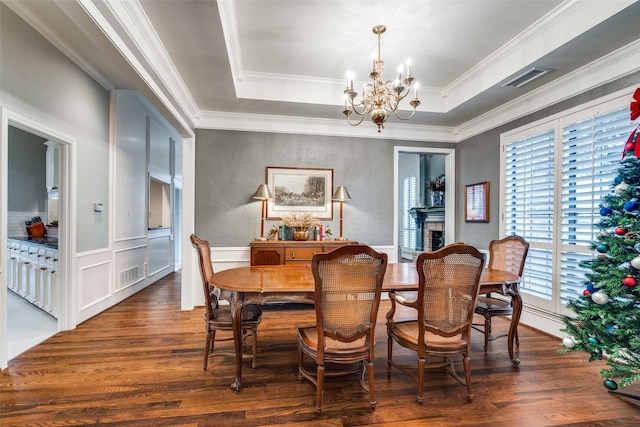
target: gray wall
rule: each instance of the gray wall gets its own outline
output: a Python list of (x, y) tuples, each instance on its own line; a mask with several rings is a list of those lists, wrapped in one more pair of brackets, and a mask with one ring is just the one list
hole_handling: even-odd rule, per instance
[(76, 214), (77, 238), (77, 251), (81, 252), (108, 247), (109, 206), (99, 215), (93, 212), (93, 203), (97, 201), (109, 201), (109, 92), (100, 85), (3, 4), (0, 4), (0, 61), (2, 68), (0, 83), (0, 105), (14, 111), (18, 111), (36, 121), (41, 117), (46, 117), (49, 123), (58, 122), (57, 131), (74, 140), (76, 145), (77, 183), (77, 210)]
[[(196, 181), (195, 231), (215, 247), (243, 247), (260, 234), (260, 202), (250, 199), (258, 186), (265, 181), (265, 166), (334, 168), (334, 188), (345, 184), (353, 199), (344, 203), (344, 237), (372, 245), (391, 245), (393, 241), (393, 146), (452, 147), (456, 148), (456, 223), (456, 241), (464, 241), (480, 248), (487, 248), (489, 241), (499, 237), (499, 198), (500, 134), (608, 94), (640, 83), (640, 71), (631, 75), (600, 87), (454, 145), (440, 143), (403, 141), (212, 130), (200, 129), (196, 131)], [(490, 223), (465, 223), (463, 213), (465, 185), (485, 181), (490, 182)], [(333, 221), (322, 221), (330, 225), (336, 237), (339, 229), (338, 208), (336, 203)], [(266, 221), (265, 235), (271, 226), (279, 221)]]
[[(458, 239), (485, 249), (488, 245), (487, 242), (500, 237), (499, 223), (500, 147), (500, 135), (508, 131), (545, 118), (572, 108), (617, 91), (640, 84), (640, 71), (614, 81), (509, 123), (476, 136), (458, 144), (456, 152), (457, 192), (456, 204), (460, 207), (456, 214), (456, 230)], [(490, 223), (468, 223), (464, 222), (463, 208), (464, 204), (464, 185), (476, 183), (485, 181), (490, 181)], [(620, 143), (621, 149), (626, 140)]]
[[(354, 138), (212, 130), (198, 129), (196, 133), (196, 181), (195, 232), (216, 247), (243, 247), (260, 235), (260, 202), (251, 199), (259, 184), (266, 182), (265, 167), (270, 166), (309, 168), (332, 168), (334, 175), (334, 189), (341, 185), (346, 186), (353, 199), (343, 204), (343, 237), (371, 245), (391, 245), (393, 241), (393, 174), (394, 146), (413, 146), (452, 147), (446, 144)], [(334, 205), (333, 221), (323, 220), (322, 224), (329, 224), (336, 238), (339, 234), (339, 204)], [(265, 235), (274, 223), (280, 221), (266, 221)]]
[[(42, 138), (14, 127), (9, 127), (8, 134), (8, 198), (7, 207), (8, 211), (16, 211), (45, 212), (47, 195), (46, 188), (46, 147)], [(43, 217), (44, 222), (47, 219)]]

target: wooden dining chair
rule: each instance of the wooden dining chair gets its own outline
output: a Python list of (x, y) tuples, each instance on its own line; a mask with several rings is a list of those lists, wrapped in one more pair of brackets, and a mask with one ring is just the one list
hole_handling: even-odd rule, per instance
[[(499, 240), (494, 240), (490, 242), (489, 249), (489, 259), (488, 268), (507, 271), (521, 277), (523, 272), (529, 247), (529, 243), (525, 241), (522, 237), (516, 235), (512, 235)], [(484, 317), (484, 325), (474, 324), (473, 327), (484, 334), (484, 351), (486, 352), (488, 348), (488, 342), (509, 335), (505, 333), (497, 336), (492, 335), (492, 325), (491, 321), (493, 316), (511, 316), (513, 313), (513, 300), (497, 297), (488, 294), (479, 296), (475, 312)], [(519, 346), (517, 328), (513, 337), (516, 346)]]
[[(197, 250), (205, 300), (205, 311), (204, 316), (205, 328), (207, 333), (204, 358), (203, 369), (206, 370), (209, 356), (213, 353), (215, 341), (228, 341), (233, 340), (233, 330), (231, 310), (229, 305), (219, 305), (218, 301), (221, 291), (214, 286), (211, 279), (214, 273), (211, 258), (210, 246), (208, 242), (191, 233), (190, 240)], [(252, 336), (252, 368), (257, 367), (257, 329), (262, 319), (262, 310), (258, 305), (250, 304), (243, 307), (242, 314), (242, 332), (244, 337)], [(216, 337), (216, 331), (232, 332), (223, 337)]]
[[(408, 300), (396, 292), (390, 292), (391, 309), (387, 315), (388, 354), (387, 372), (389, 377), (393, 367), (409, 375), (418, 385), (417, 401), (421, 404), (423, 400), (424, 373), (427, 368), (447, 368), (449, 374), (466, 387), (469, 401), (473, 399), (471, 383), (470, 356), (470, 333), (484, 260), (483, 255), (473, 246), (462, 244), (452, 244), (433, 252), (423, 252), (418, 256), (416, 264), (419, 281), (418, 290), (415, 301)], [(403, 363), (393, 359), (393, 348), (394, 342), (417, 353), (417, 362)], [(462, 356), (465, 380), (456, 373), (452, 357)], [(402, 316), (395, 317), (398, 305), (406, 307)]]
[[(375, 327), (380, 300), (383, 280), (387, 264), (387, 254), (377, 252), (368, 246), (352, 244), (340, 247), (330, 252), (313, 255), (311, 267), (315, 282), (315, 304), (316, 324), (310, 327), (298, 328), (298, 340), (299, 380), (306, 378), (316, 386), (316, 412), (321, 413), (322, 396), (325, 377), (360, 372), (360, 382), (363, 388), (370, 392), (370, 402), (373, 409), (376, 404), (373, 367), (375, 338)], [(304, 364), (304, 355), (315, 361), (315, 369), (307, 368)], [(346, 369), (326, 371), (327, 364), (337, 364)], [(368, 385), (365, 381), (365, 373), (368, 378)]]

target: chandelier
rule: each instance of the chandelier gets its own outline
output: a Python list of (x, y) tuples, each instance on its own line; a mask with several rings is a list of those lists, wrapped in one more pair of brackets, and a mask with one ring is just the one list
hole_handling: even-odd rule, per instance
[[(420, 102), (417, 96), (418, 84), (414, 84), (414, 95), (409, 103), (413, 109), (409, 117), (403, 117), (398, 114), (398, 108), (400, 103), (410, 92), (411, 87), (415, 80), (410, 71), (410, 63), (407, 62), (406, 76), (402, 80), (402, 66), (398, 70), (398, 78), (394, 81), (385, 81), (382, 75), (384, 62), (381, 58), (381, 36), (386, 30), (385, 25), (375, 25), (372, 31), (378, 38), (378, 45), (377, 58), (373, 58), (373, 67), (369, 75), (372, 82), (364, 85), (360, 99), (356, 100), (358, 94), (353, 87), (353, 75), (347, 75), (347, 86), (343, 93), (345, 94), (345, 106), (343, 113), (346, 117), (349, 124), (353, 126), (359, 125), (368, 113), (371, 117), (372, 122), (377, 125), (379, 133), (392, 112), (399, 120), (408, 120), (413, 117)], [(350, 116), (353, 112), (360, 117), (359, 121), (352, 121)]]

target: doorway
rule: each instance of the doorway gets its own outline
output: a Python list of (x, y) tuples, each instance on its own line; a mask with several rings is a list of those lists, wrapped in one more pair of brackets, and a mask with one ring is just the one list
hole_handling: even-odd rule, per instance
[(59, 168), (58, 143), (10, 125), (8, 130), (7, 235), (9, 242), (7, 276), (7, 340), (9, 360), (58, 332), (56, 292), (57, 287), (58, 235), (59, 217), (58, 213), (59, 189), (57, 172)]
[[(417, 210), (429, 213), (430, 229), (435, 230), (434, 235), (438, 240), (437, 245), (451, 243), (455, 237), (455, 150), (417, 147), (394, 147), (394, 246), (399, 262), (413, 262), (417, 253), (425, 249), (424, 234), (423, 228), (426, 223), (424, 218), (419, 218), (416, 222), (416, 209), (410, 210), (412, 208), (425, 208)], [(433, 192), (425, 187), (425, 183), (438, 177), (443, 174), (446, 185), (444, 196), (444, 207), (434, 206), (431, 196)], [(433, 242), (429, 241), (427, 245), (430, 251)]]
[[(72, 312), (73, 303), (70, 280), (73, 262), (71, 254), (75, 247), (72, 227), (74, 215), (71, 202), (73, 169), (71, 160), (73, 141), (30, 119), (4, 109), (0, 111), (1, 123), (0, 178), (4, 184), (0, 188), (0, 320), (0, 369), (7, 367), (9, 356), (13, 357), (58, 331), (72, 328), (75, 318)], [(29, 305), (16, 308), (16, 303), (23, 304), (26, 298), (13, 298), (8, 288), (11, 271), (9, 267), (9, 237), (28, 237), (23, 216), (31, 216), (31, 212), (38, 212), (32, 216), (41, 219), (49, 235), (57, 240), (57, 252), (53, 256), (52, 247), (33, 248), (22, 253), (36, 259), (22, 266), (19, 275), (28, 275), (30, 291), (25, 294), (48, 298), (42, 307), (33, 307), (33, 300), (26, 300)], [(22, 153), (22, 163), (28, 165), (16, 169), (18, 161), (14, 159), (15, 147), (11, 148), (13, 139), (22, 137), (33, 140), (43, 150), (36, 153)], [(38, 325), (39, 332), (15, 331), (11, 325), (18, 324), (20, 328), (29, 327), (19, 315), (34, 320), (37, 314), (49, 320), (49, 326)], [(15, 184), (22, 184), (25, 179), (35, 181), (30, 188), (41, 188), (41, 193), (36, 196), (20, 193), (26, 188)], [(55, 171), (56, 183), (47, 182), (46, 175), (47, 153)], [(20, 343), (14, 342), (9, 353), (9, 338), (18, 335), (23, 342), (24, 335), (32, 335), (33, 340)], [(16, 199), (26, 202), (22, 208), (16, 205)], [(29, 163), (29, 155), (34, 155), (38, 160)], [(49, 218), (49, 211), (54, 216), (57, 209), (57, 224), (54, 217)], [(38, 174), (33, 174), (34, 168), (38, 168)], [(56, 283), (46, 286), (52, 279)], [(51, 264), (55, 262), (55, 269)]]

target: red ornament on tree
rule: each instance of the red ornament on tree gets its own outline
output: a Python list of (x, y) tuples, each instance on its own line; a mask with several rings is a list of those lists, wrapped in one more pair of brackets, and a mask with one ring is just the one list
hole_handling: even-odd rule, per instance
[(588, 297), (589, 295), (590, 297), (591, 293), (589, 290), (585, 289), (584, 291), (583, 289), (583, 295)]
[[(631, 120), (635, 120), (640, 117), (640, 87), (634, 93), (633, 97), (634, 101), (630, 105), (630, 116)], [(636, 134), (640, 126), (639, 124), (632, 132), (629, 137), (625, 146), (625, 152), (628, 144), (633, 144), (634, 146), (633, 150), (636, 157), (640, 157), (640, 144), (636, 144), (637, 138)], [(623, 157), (624, 159), (624, 152)]]
[(626, 229), (623, 227), (617, 227), (614, 231), (616, 235), (623, 236), (627, 233), (627, 229)]
[(632, 141), (630, 141), (626, 143), (624, 147), (624, 151), (629, 152), (630, 152), (634, 151), (635, 145), (636, 144)]
[(630, 120), (634, 120), (640, 117), (640, 88), (638, 88), (634, 93), (633, 97), (634, 101), (630, 103)]
[(629, 275), (628, 276), (623, 279), (622, 278), (622, 283), (624, 286), (633, 287), (637, 285), (637, 280), (633, 277)]

